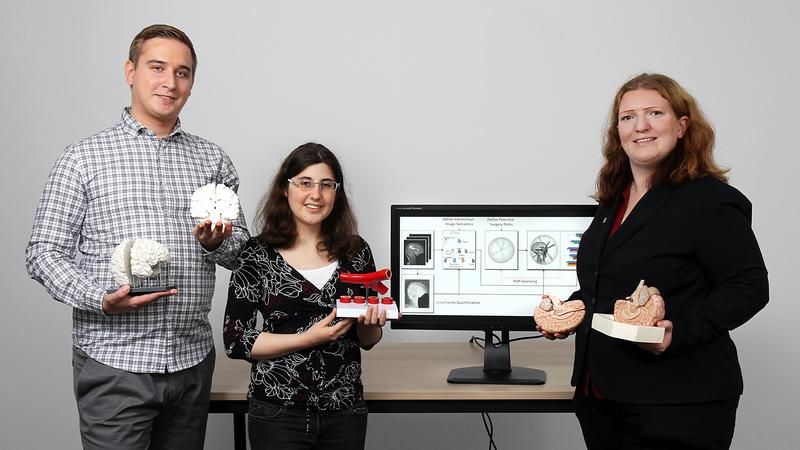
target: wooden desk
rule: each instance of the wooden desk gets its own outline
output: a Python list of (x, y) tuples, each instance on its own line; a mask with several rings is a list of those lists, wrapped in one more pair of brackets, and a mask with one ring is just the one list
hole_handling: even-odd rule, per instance
[[(450, 384), (446, 381), (449, 370), (458, 367), (483, 365), (483, 350), (467, 343), (381, 343), (370, 351), (362, 352), (364, 394), (370, 413), (394, 413), (529, 412), (570, 412), (574, 388), (569, 385), (574, 347), (572, 342), (553, 342), (536, 340), (511, 343), (511, 361), (514, 366), (530, 367), (545, 370), (547, 379), (545, 385), (484, 385)], [(211, 394), (210, 413), (233, 413), (235, 449), (245, 449), (245, 420), (250, 364), (240, 360), (231, 360), (222, 355), (217, 359)]]

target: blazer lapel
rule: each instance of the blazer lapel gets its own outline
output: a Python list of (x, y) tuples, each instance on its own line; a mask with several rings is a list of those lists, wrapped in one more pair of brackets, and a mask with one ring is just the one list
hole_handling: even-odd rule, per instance
[(622, 197), (617, 195), (617, 197), (610, 206), (603, 206), (601, 203), (598, 207), (597, 217), (600, 218), (600, 224), (598, 230), (598, 236), (596, 244), (595, 253), (596, 259), (594, 267), (598, 267), (605, 247), (607, 243), (610, 230), (614, 222), (616, 213)]
[[(601, 259), (603, 259), (627, 241), (659, 211), (671, 196), (672, 190), (665, 187), (657, 187), (649, 190), (636, 205), (628, 217), (621, 225), (615, 234), (609, 239), (607, 244), (602, 252)], [(618, 201), (614, 204), (618, 205)]]

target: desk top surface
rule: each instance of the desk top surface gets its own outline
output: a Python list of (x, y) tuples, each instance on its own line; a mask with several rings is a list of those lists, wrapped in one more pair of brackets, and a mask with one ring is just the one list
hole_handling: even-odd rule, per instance
[[(467, 366), (482, 366), (484, 350), (468, 343), (380, 343), (370, 351), (362, 351), (362, 377), (365, 400), (571, 400), (574, 389), (569, 385), (574, 348), (573, 342), (536, 340), (511, 343), (511, 365), (541, 369), (546, 372), (547, 382), (543, 385), (486, 385), (452, 384), (446, 382), (450, 369)], [(242, 360), (230, 360), (222, 354), (218, 354), (210, 400), (225, 401), (246, 400), (249, 381), (250, 364)]]

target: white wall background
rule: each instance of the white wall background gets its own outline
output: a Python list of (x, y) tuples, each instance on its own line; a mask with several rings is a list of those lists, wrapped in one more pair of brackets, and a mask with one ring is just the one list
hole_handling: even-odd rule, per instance
[[(731, 182), (754, 202), (754, 227), (770, 272), (771, 302), (764, 311), (735, 332), (745, 379), (733, 449), (798, 448), (799, 366), (794, 338), (799, 308), (796, 295), (798, 210), (796, 177), (800, 66), (798, 59), (800, 6), (792, 0), (752, 2), (706, 1), (639, 2), (585, 1), (552, 2), (489, 0), (168, 2), (143, 0), (137, 2), (29, 0), (3, 3), (0, 18), (0, 127), (2, 139), (2, 297), (0, 367), (0, 447), (9, 449), (80, 448), (70, 369), (70, 310), (54, 301), (24, 273), (24, 250), (37, 201), (54, 160), (66, 145), (115, 123), (130, 97), (121, 72), (131, 38), (144, 26), (161, 21), (183, 28), (194, 41), (200, 59), (194, 94), (181, 116), (185, 129), (223, 145), (240, 171), (242, 204), (251, 221), (260, 195), (285, 154), (303, 142), (318, 141), (330, 147), (341, 158), (364, 237), (372, 244), (378, 264), (389, 265), (389, 204), (399, 203), (588, 203), (600, 159), (601, 129), (616, 88), (630, 76), (647, 70), (671, 74), (697, 97), (718, 130), (717, 161), (732, 168)], [(368, 448), (485, 448), (486, 442), (479, 415), (372, 415), (369, 422)], [(584, 449), (576, 419), (570, 414), (496, 414), (494, 422), (499, 449)], [(470, 333), (387, 330), (385, 341), (464, 340)], [(210, 418), (206, 449), (231, 448), (231, 418), (217, 415)], [(228, 273), (221, 270), (211, 321), (221, 325)]]

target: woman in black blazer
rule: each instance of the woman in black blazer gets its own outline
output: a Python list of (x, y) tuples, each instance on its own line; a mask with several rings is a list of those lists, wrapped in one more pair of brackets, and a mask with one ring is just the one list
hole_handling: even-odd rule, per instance
[[(598, 213), (581, 240), (576, 266), (580, 287), (570, 298), (584, 300), (587, 317), (576, 332), (576, 347), (572, 383), (576, 388), (574, 403), (588, 449), (729, 448), (732, 439), (737, 405), (743, 386), (736, 350), (729, 333), (763, 308), (768, 300), (767, 272), (751, 226), (751, 204), (744, 195), (726, 183), (725, 170), (715, 165), (712, 156), (714, 133), (692, 96), (671, 78), (656, 74), (642, 74), (625, 83), (617, 92), (609, 119), (603, 150), (605, 161), (597, 180)], [(591, 329), (592, 313), (613, 313), (614, 302), (631, 294), (641, 279), (660, 290), (666, 305), (666, 316), (656, 325), (666, 330), (661, 344), (639, 344), (613, 338)], [(567, 337), (546, 334), (550, 339)]]

